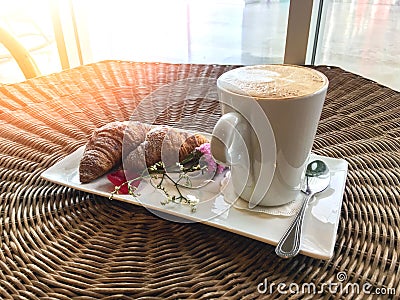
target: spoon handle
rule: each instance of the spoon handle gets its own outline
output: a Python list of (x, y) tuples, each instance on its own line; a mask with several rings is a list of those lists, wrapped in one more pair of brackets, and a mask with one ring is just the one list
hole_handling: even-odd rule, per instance
[(299, 253), (300, 249), (302, 229), (303, 222), (306, 209), (309, 201), (312, 197), (314, 193), (309, 193), (305, 198), (299, 212), (292, 223), (279, 242), (275, 250), (277, 255), (283, 258), (289, 258), (295, 256)]

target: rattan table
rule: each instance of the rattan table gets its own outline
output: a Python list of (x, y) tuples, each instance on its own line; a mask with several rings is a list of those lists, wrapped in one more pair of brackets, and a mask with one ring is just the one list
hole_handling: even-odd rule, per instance
[[(163, 86), (192, 77), (213, 79), (236, 66), (144, 63), (117, 61), (105, 61), (14, 84), (0, 86), (0, 298), (5, 299), (252, 299), (258, 298), (300, 299), (394, 299), (400, 295), (400, 178), (400, 93), (369, 80), (336, 67), (321, 66), (315, 67), (329, 78), (330, 84), (314, 147), (316, 154), (347, 159), (349, 167), (334, 255), (328, 262), (300, 255), (288, 261), (276, 257), (273, 246), (199, 223), (185, 224), (171, 222), (155, 216), (142, 207), (114, 201), (48, 182), (39, 177), (42, 172), (84, 144), (93, 129), (111, 121), (128, 119), (141, 100)], [(194, 112), (205, 111), (209, 117), (199, 125), (211, 129), (221, 113), (213, 100), (207, 105), (200, 96), (185, 107), (175, 107), (162, 113), (161, 119), (173, 122)], [(163, 100), (173, 97), (174, 89), (166, 89)], [(208, 99), (218, 97), (213, 91), (204, 97)], [(313, 285), (318, 288), (313, 292), (308, 289)], [(152, 103), (155, 107), (162, 98)], [(267, 284), (269, 289), (261, 289)]]

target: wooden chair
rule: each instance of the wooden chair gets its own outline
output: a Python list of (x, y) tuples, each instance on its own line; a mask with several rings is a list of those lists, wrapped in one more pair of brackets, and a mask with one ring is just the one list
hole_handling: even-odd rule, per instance
[(22, 71), (26, 79), (28, 79), (39, 76), (41, 75), (39, 70), (34, 60), (25, 47), (10, 33), (7, 30), (0, 26), (0, 42), (4, 45), (14, 58)]

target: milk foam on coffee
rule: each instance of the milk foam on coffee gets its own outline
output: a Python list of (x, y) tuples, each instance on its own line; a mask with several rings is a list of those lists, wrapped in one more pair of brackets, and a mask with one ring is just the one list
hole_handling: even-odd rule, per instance
[(327, 79), (318, 72), (310, 68), (292, 65), (257, 65), (238, 68), (230, 71), (220, 76), (218, 80), (219, 86), (234, 93), (257, 98), (264, 98), (280, 100), (300, 97), (312, 94), (318, 91), (327, 83)]

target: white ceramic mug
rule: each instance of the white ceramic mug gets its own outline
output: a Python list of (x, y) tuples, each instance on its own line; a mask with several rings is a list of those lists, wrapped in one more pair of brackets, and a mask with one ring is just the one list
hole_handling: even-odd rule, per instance
[(211, 141), (211, 151), (215, 160), (231, 167), (231, 178), (236, 195), (249, 202), (249, 208), (257, 205), (272, 206), (285, 204), (295, 199), (299, 194), (301, 182), (304, 176), (304, 171), (314, 140), (328, 85), (328, 80), (322, 73), (310, 68), (291, 65), (260, 65), (237, 68), (229, 71), (220, 76), (217, 81), (218, 94), (222, 109), (222, 116), (216, 124)]

